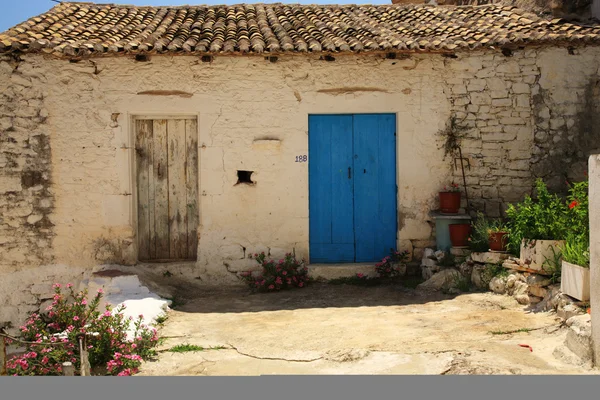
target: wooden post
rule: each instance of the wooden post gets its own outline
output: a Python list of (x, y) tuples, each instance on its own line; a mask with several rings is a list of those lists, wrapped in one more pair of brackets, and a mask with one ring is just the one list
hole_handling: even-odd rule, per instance
[(91, 374), (91, 367), (88, 358), (87, 346), (86, 341), (84, 338), (80, 337), (79, 339), (80, 353), (80, 375), (83, 376), (90, 376)]
[(65, 362), (62, 364), (63, 372), (63, 376), (74, 376), (75, 369), (72, 363), (70, 362)]
[(6, 361), (7, 361), (6, 356), (6, 338), (2, 335), (0, 342), (0, 376), (6, 376), (7, 374)]

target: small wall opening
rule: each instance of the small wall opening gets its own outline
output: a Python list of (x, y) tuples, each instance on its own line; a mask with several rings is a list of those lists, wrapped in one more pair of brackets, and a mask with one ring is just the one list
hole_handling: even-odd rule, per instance
[(238, 170), (237, 172), (238, 180), (236, 184), (236, 185), (243, 184), (247, 184), (252, 185), (256, 182), (252, 181), (251, 177), (254, 171), (252, 171)]
[(136, 55), (135, 56), (135, 61), (142, 62), (148, 62), (150, 61), (150, 57), (148, 55), (144, 54), (138, 54)]

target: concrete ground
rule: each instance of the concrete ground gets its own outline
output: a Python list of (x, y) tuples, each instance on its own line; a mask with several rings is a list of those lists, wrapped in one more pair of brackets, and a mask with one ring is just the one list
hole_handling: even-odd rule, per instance
[[(144, 363), (140, 375), (252, 375), (275, 374), (581, 374), (598, 373), (556, 358), (552, 353), (564, 340), (567, 331), (553, 313), (529, 313), (512, 298), (490, 293), (470, 293), (454, 297), (441, 294), (425, 294), (399, 285), (374, 287), (338, 286), (316, 283), (307, 288), (275, 293), (251, 294), (244, 288), (204, 289), (184, 304), (171, 311), (161, 331), (166, 341), (161, 347), (158, 360)], [(191, 344), (205, 347), (205, 351), (173, 353), (166, 350), (178, 344)], [(220, 349), (207, 349), (211, 347), (225, 347)], [(531, 345), (532, 350), (521, 345)]]

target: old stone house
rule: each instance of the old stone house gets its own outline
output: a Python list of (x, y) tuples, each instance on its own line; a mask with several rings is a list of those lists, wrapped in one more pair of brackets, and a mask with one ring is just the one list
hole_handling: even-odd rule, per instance
[(429, 212), (437, 208), (437, 191), (453, 180), (462, 181), (451, 156), (444, 158), (444, 132), (453, 120), (465, 128), (461, 144), (467, 167), (467, 189), (473, 206), (492, 216), (500, 216), (506, 203), (522, 199), (539, 175), (559, 189), (565, 177), (576, 178), (584, 172), (588, 153), (599, 147), (600, 27), (544, 19), (508, 6), (428, 6), (424, 5), (340, 6), (263, 5), (152, 7), (62, 3), (0, 35), (0, 304), (0, 321), (17, 320), (36, 307), (53, 281), (75, 280), (102, 264), (130, 265), (153, 262), (176, 262), (190, 278), (199, 277), (206, 282), (235, 282), (234, 273), (254, 265), (248, 254), (267, 250), (275, 257), (291, 250), (311, 262), (373, 262), (394, 246), (417, 254), (432, 242), (433, 232)]

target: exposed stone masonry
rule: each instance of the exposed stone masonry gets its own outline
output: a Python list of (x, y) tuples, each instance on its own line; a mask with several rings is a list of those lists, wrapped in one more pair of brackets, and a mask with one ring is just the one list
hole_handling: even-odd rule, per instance
[[(534, 178), (545, 178), (552, 190), (565, 190), (565, 179), (584, 179), (589, 154), (600, 147), (599, 113), (600, 78), (592, 60), (580, 56), (580, 52), (558, 47), (552, 50), (552, 56), (540, 49), (508, 51), (503, 54), (486, 54), (479, 58), (473, 58), (467, 69), (460, 63), (447, 62), (453, 76), (448, 79), (448, 95), (452, 104), (452, 113), (461, 126), (468, 128), (466, 137), (462, 141), (463, 157), (467, 158), (470, 166), (466, 171), (467, 187), (472, 206), (491, 217), (501, 216), (508, 203), (520, 201), (525, 194), (531, 194)], [(566, 54), (570, 57), (566, 66), (552, 59)], [(454, 170), (455, 180), (462, 183), (460, 168)], [(570, 63), (582, 63), (578, 71), (570, 70)], [(558, 72), (565, 77), (557, 80)]]
[(16, 267), (29, 264), (34, 265), (50, 262), (51, 257), (47, 249), (51, 247), (52, 235), (52, 225), (49, 218), (53, 205), (53, 198), (50, 186), (51, 180), (51, 149), (46, 122), (49, 113), (45, 107), (43, 89), (46, 78), (40, 74), (28, 63), (21, 63), (19, 59), (5, 57), (0, 58), (0, 81), (9, 82), (9, 86), (3, 86), (0, 95), (0, 257), (3, 265), (12, 265)]

